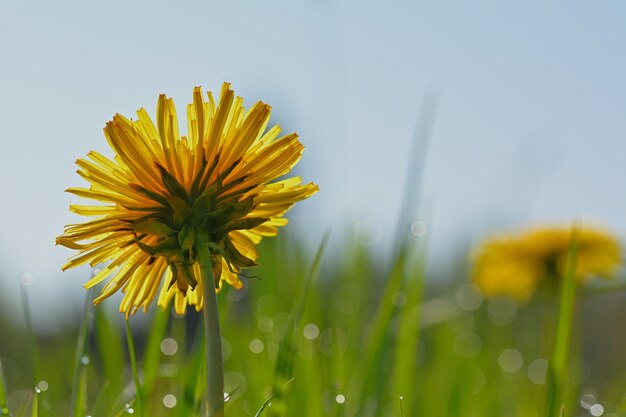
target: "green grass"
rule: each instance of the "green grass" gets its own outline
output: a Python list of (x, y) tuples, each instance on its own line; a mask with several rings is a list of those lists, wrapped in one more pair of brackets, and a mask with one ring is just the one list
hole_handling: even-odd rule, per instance
[[(218, 296), (222, 325), (227, 416), (492, 416), (556, 416), (565, 401), (565, 416), (591, 415), (579, 405), (581, 383), (572, 375), (557, 380), (555, 395), (551, 373), (562, 375), (575, 364), (581, 348), (575, 336), (578, 321), (574, 319), (573, 299), (564, 307), (557, 302), (557, 294), (546, 295), (521, 308), (504, 299), (481, 301), (462, 278), (442, 288), (425, 285), (424, 247), (402, 248), (388, 271), (369, 248), (352, 243), (323, 255), (312, 256), (299, 243), (280, 237), (262, 244), (258, 279), (249, 278), (242, 293), (228, 288)], [(78, 327), (38, 340), (38, 378), (46, 382), (47, 388), (36, 395), (32, 382), (35, 375), (31, 360), (33, 340), (27, 330), (4, 324), (0, 350), (4, 373), (0, 373), (0, 410), (7, 397), (12, 416), (56, 416), (65, 415), (124, 416), (131, 408), (145, 416), (200, 416), (204, 382), (204, 347), (201, 315), (190, 310), (184, 318), (153, 309), (145, 329), (131, 318), (137, 373), (127, 350), (123, 316), (111, 313), (112, 303), (105, 303), (76, 321)], [(622, 401), (623, 374), (604, 382), (605, 390), (593, 392), (608, 416), (625, 416)], [(555, 342), (546, 340), (546, 315), (560, 323), (565, 314), (570, 330), (558, 330)], [(549, 410), (545, 413), (548, 397), (559, 398)], [(553, 355), (550, 368), (546, 373), (545, 360)], [(135, 396), (135, 384), (139, 386), (140, 397)], [(94, 312), (93, 326), (87, 324)], [(409, 258), (404, 251), (419, 255)]]

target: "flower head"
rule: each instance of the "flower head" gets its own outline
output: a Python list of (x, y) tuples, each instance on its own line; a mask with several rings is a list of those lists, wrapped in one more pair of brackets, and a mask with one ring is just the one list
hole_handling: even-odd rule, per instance
[[(496, 236), (486, 240), (481, 244), (474, 255), (473, 281), (487, 296), (508, 295), (520, 301), (527, 301), (535, 291), (541, 280), (553, 276), (560, 277), (564, 275), (573, 234), (571, 228), (550, 227), (530, 230), (516, 235), (508, 235)], [(593, 276), (610, 277), (618, 268), (622, 259), (621, 247), (617, 239), (604, 231), (588, 228), (578, 230), (576, 241), (577, 251), (575, 274), (578, 280), (582, 280)]]
[(90, 183), (90, 188), (69, 188), (67, 192), (106, 204), (102, 205), (71, 205), (70, 210), (81, 215), (93, 217), (91, 221), (66, 226), (64, 233), (56, 239), (58, 244), (80, 251), (64, 265), (63, 270), (86, 263), (94, 266), (109, 261), (84, 287), (90, 288), (110, 277), (96, 303), (120, 290), (125, 293), (119, 310), (133, 315), (140, 307), (146, 311), (158, 292), (158, 305), (166, 307), (174, 297), (176, 313), (183, 314), (188, 303), (200, 311), (203, 305), (202, 288), (198, 251), (209, 249), (216, 289), (225, 281), (238, 289), (242, 285), (238, 275), (241, 269), (256, 266), (256, 246), (264, 236), (276, 236), (277, 227), (287, 225), (287, 219), (283, 217), (293, 204), (314, 194), (319, 188), (313, 183), (303, 185), (298, 177), (273, 181), (289, 172), (300, 159), (303, 147), (294, 133), (279, 137), (281, 130), (278, 125), (266, 130), (272, 107), (259, 101), (246, 111), (242, 98), (236, 96), (225, 82), (217, 104), (210, 92), (205, 99), (199, 86), (194, 89), (193, 102), (187, 106), (187, 136), (181, 136), (173, 100), (162, 95), (158, 99), (156, 126), (143, 108), (137, 111), (137, 120), (130, 120), (118, 114), (104, 128), (105, 136), (116, 157), (110, 159), (94, 151), (77, 161), (79, 175)]

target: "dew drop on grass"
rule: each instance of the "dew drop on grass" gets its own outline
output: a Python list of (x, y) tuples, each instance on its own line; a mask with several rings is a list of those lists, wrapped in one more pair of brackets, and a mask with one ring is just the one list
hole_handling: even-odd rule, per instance
[(228, 393), (229, 399), (233, 399), (241, 396), (246, 392), (247, 388), (247, 379), (242, 373), (235, 371), (231, 371), (224, 374), (224, 390)]
[(506, 372), (511, 373), (515, 373), (519, 371), (522, 367), (524, 362), (522, 355), (517, 349), (510, 348), (505, 350), (500, 354), (499, 359), (499, 364), (502, 369)]
[(170, 356), (171, 356), (175, 355), (178, 349), (178, 345), (175, 339), (171, 338), (167, 338), (163, 339), (160, 345), (161, 352), (165, 355)]
[(37, 384), (37, 388), (42, 392), (44, 392), (48, 390), (49, 386), (47, 382), (48, 381), (42, 380)]
[(177, 397), (172, 394), (166, 394), (163, 398), (163, 403), (165, 407), (170, 408), (170, 409), (175, 407), (177, 403)]
[(259, 339), (254, 339), (250, 341), (249, 346), (249, 350), (253, 353), (257, 353), (255, 354), (261, 353), (264, 349), (264, 343)]
[(589, 393), (586, 393), (581, 396), (580, 403), (581, 407), (588, 410), (596, 403), (596, 398), (593, 394)]
[(410, 226), (410, 230), (413, 235), (419, 237), (424, 236), (426, 233), (428, 228), (426, 223), (422, 220), (417, 220), (413, 221)]
[(90, 359), (89, 356), (83, 356), (81, 359), (81, 363), (84, 365), (88, 365), (90, 363)]
[(319, 335), (319, 328), (316, 324), (312, 323), (308, 323), (308, 324), (304, 326), (303, 333), (305, 338), (312, 340), (316, 339)]
[(345, 401), (345, 396), (341, 394), (339, 394), (335, 397), (335, 401), (339, 404), (343, 404)]
[(531, 363), (528, 368), (528, 377), (534, 384), (541, 385), (545, 384), (546, 380), (548, 365), (548, 361), (545, 359), (537, 359)]
[(595, 417), (598, 417), (603, 415), (604, 413), (604, 407), (600, 404), (594, 404), (589, 410), (590, 414)]

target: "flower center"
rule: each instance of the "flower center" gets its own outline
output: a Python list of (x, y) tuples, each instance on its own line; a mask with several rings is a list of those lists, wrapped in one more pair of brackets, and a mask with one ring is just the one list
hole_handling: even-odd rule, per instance
[(129, 222), (131, 232), (136, 236), (135, 243), (145, 252), (151, 255), (151, 263), (158, 256), (164, 257), (174, 273), (171, 285), (178, 280), (180, 287), (186, 287), (185, 283), (194, 288), (198, 284), (192, 269), (199, 257), (199, 250), (209, 250), (213, 260), (215, 272), (219, 275), (221, 270), (221, 258), (225, 260), (230, 268), (244, 268), (254, 266), (254, 261), (242, 255), (232, 243), (228, 233), (238, 230), (251, 229), (267, 221), (267, 218), (246, 217), (255, 208), (254, 195), (244, 196), (251, 189), (233, 190), (245, 177), (227, 182), (223, 182), (239, 162), (237, 161), (222, 173), (213, 175), (219, 157), (210, 165), (204, 162), (189, 191), (170, 173), (162, 166), (157, 164), (165, 191), (156, 192), (136, 184), (129, 185), (156, 203), (154, 207), (128, 208), (130, 211), (145, 212), (146, 214)]

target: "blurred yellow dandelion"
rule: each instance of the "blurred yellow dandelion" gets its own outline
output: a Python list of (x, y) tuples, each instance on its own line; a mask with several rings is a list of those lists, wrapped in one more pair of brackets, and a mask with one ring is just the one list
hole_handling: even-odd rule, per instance
[[(549, 227), (529, 230), (516, 235), (502, 235), (487, 239), (480, 245), (474, 255), (473, 281), (483, 292), (486, 296), (508, 295), (520, 301), (526, 301), (535, 291), (540, 281), (549, 276), (563, 277), (565, 270), (572, 234), (572, 228)], [(594, 276), (609, 277), (616, 271), (622, 260), (621, 248), (617, 239), (607, 232), (590, 228), (582, 228), (578, 232), (577, 240), (576, 277), (581, 280)]]
[(105, 135), (116, 156), (110, 159), (94, 151), (90, 152), (87, 159), (78, 159), (78, 174), (90, 183), (90, 188), (71, 188), (66, 191), (84, 198), (104, 202), (105, 205), (71, 205), (70, 210), (80, 215), (94, 217), (91, 221), (66, 226), (64, 233), (56, 239), (58, 244), (80, 251), (63, 266), (63, 270), (86, 263), (92, 266), (108, 262), (84, 287), (89, 288), (111, 277), (95, 304), (121, 290), (125, 294), (120, 306), (121, 313), (134, 314), (140, 307), (146, 311), (158, 292), (158, 305), (166, 307), (174, 297), (176, 313), (183, 314), (188, 304), (201, 311), (203, 305), (203, 293), (198, 254), (199, 247), (210, 250), (216, 289), (225, 281), (236, 288), (242, 287), (238, 275), (241, 269), (256, 266), (256, 246), (263, 236), (275, 236), (278, 228), (288, 222), (283, 216), (293, 204), (314, 194), (319, 189), (314, 183), (302, 184), (298, 177), (271, 182), (288, 173), (301, 157), (303, 148), (295, 132), (279, 138), (281, 127), (275, 126), (266, 131), (272, 107), (259, 101), (246, 111), (242, 98), (236, 96), (226, 82), (216, 103), (211, 93), (204, 97), (199, 86), (193, 90), (193, 103), (187, 106), (187, 136), (181, 136), (173, 99), (160, 95), (157, 106), (156, 126), (143, 108), (137, 111), (137, 121), (130, 120), (118, 114), (104, 128)]

